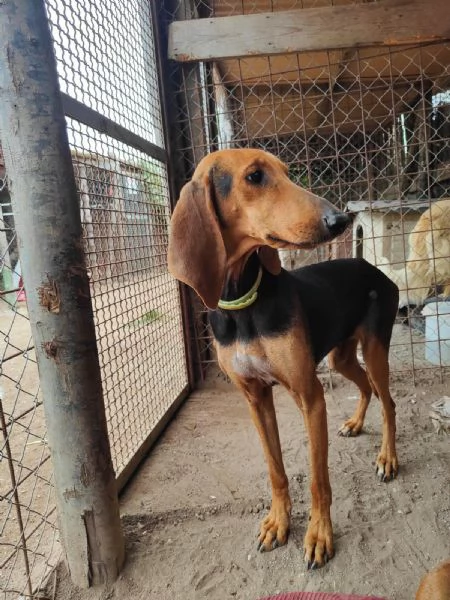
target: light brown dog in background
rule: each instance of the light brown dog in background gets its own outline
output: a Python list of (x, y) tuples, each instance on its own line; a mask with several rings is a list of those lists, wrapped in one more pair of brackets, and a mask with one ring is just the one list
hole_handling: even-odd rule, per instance
[(422, 214), (411, 232), (409, 236), (409, 254), (404, 266), (400, 268), (394, 268), (386, 257), (382, 257), (378, 268), (394, 281), (400, 290), (399, 308), (409, 305), (422, 306), (429, 295), (435, 295), (435, 287), (441, 287), (443, 297), (450, 296), (450, 199), (443, 199), (432, 203), (431, 207)]

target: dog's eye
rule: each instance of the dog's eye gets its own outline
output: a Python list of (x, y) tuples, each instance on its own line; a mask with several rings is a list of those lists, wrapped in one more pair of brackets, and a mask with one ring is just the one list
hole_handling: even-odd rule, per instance
[(264, 173), (262, 170), (258, 169), (251, 173), (246, 176), (246, 180), (253, 184), (258, 185), (262, 183), (264, 177)]

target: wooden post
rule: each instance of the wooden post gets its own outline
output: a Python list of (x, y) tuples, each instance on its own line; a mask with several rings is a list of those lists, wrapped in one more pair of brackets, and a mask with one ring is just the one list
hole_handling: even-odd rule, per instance
[(52, 455), (61, 537), (73, 583), (82, 587), (114, 581), (124, 562), (124, 543), (119, 514), (117, 488), (110, 454), (90, 293), (83, 248), (80, 209), (57, 77), (56, 64), (43, 0), (5, 0), (0, 11), (0, 63), (0, 129), (19, 241), (20, 256), (42, 388), (49, 444)]

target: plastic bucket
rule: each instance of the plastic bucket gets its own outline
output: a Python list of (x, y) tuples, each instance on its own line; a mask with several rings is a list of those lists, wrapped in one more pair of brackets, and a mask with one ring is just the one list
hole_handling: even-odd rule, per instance
[(425, 316), (425, 358), (431, 363), (435, 365), (450, 366), (450, 300), (432, 300), (427, 303), (423, 309), (421, 314)]

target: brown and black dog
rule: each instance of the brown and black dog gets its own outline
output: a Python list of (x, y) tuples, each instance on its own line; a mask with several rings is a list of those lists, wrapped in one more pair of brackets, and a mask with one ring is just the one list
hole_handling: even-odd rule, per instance
[[(305, 558), (309, 568), (321, 567), (334, 553), (330, 514), (331, 496), (327, 462), (328, 448), (327, 420), (323, 389), (316, 374), (317, 364), (328, 354), (333, 367), (359, 387), (361, 395), (354, 417), (343, 426), (344, 434), (358, 434), (373, 390), (383, 405), (383, 437), (376, 463), (377, 475), (386, 482), (395, 476), (398, 468), (395, 444), (395, 406), (390, 394), (388, 354), (392, 329), (398, 306), (398, 289), (383, 273), (362, 259), (329, 261), (290, 272), (282, 270), (276, 248), (313, 248), (332, 239), (344, 231), (350, 218), (323, 199), (296, 185), (289, 179), (287, 167), (273, 155), (254, 149), (236, 149), (213, 152), (200, 162), (191, 181), (184, 186), (172, 217), (168, 253), (169, 270), (175, 277), (193, 288), (210, 310), (209, 315), (220, 367), (246, 396), (252, 418), (260, 435), (268, 467), (272, 490), (272, 507), (260, 527), (259, 550), (269, 550), (286, 543), (290, 524), (291, 501), (282, 456), (271, 385), (277, 382), (285, 386), (301, 410), (309, 437), (312, 503), (309, 523), (304, 542)], [(359, 365), (356, 355), (358, 342), (362, 347), (367, 373)]]

